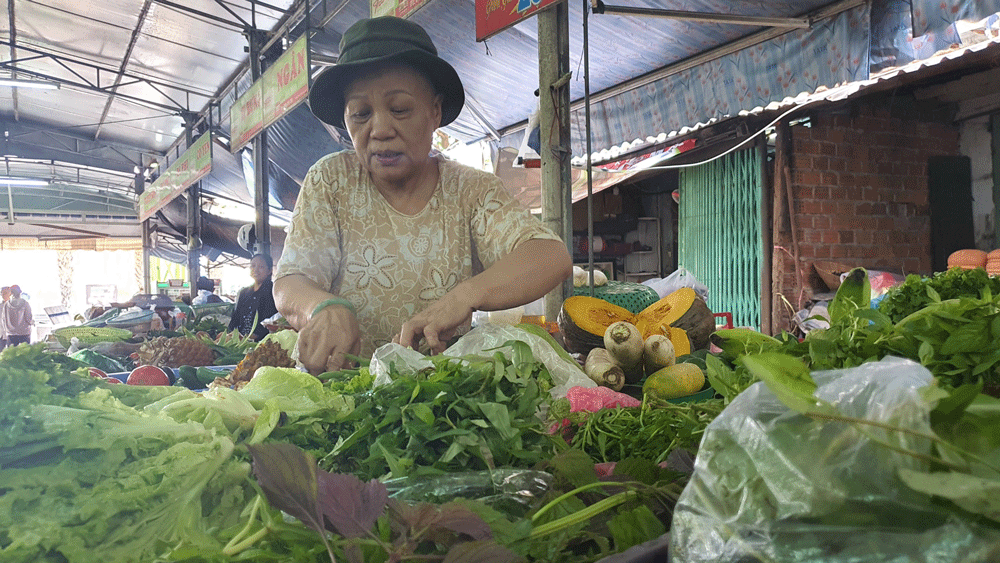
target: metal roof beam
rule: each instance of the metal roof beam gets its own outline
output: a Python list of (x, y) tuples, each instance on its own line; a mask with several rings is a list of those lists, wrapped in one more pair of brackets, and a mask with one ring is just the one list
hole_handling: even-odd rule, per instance
[(229, 13), (246, 27), (250, 27), (250, 24), (237, 14), (228, 6), (221, 0), (214, 0), (218, 5)]
[[(118, 142), (106, 140), (95, 141), (88, 136), (75, 132), (79, 126), (51, 126), (34, 122), (20, 122), (16, 124), (0, 119), (0, 128), (9, 132), (11, 139), (36, 134), (45, 134), (63, 137), (77, 141), (85, 142), (92, 147), (89, 152), (98, 147), (104, 147), (137, 155), (146, 155), (158, 158), (162, 157), (165, 153), (140, 147), (133, 146)], [(174, 116), (171, 112), (168, 116)]]
[[(275, 27), (271, 37), (265, 44), (262, 51), (266, 52), (274, 43), (286, 34), (304, 18), (309, 1), (301, 0), (296, 0), (288, 11), (278, 11), (284, 14)], [(245, 60), (232, 72), (199, 114), (200, 118), (190, 126), (195, 127), (210, 117), (211, 105), (222, 99), (231, 89), (235, 89), (240, 77), (249, 70), (249, 60)], [(349, 0), (337, 0), (341, 3), (336, 10), (330, 13), (320, 26), (321, 27), (345, 6)], [(185, 134), (181, 133), (168, 150), (168, 152), (179, 146), (185, 138)], [(257, 2), (258, 5), (264, 6), (264, 3)], [(326, 0), (321, 0), (325, 6)]]
[(117, 90), (123, 78), (133, 50), (148, 13), (152, 0), (145, 0), (138, 16), (136, 25), (133, 29), (119, 68), (115, 76), (114, 83), (100, 118), (99, 117), (97, 128), (94, 137), (94, 141), (99, 138), (105, 120), (115, 99)]
[(279, 13), (285, 15), (292, 12), (292, 9), (286, 10), (277, 6), (257, 0), (250, 0), (251, 6), (260, 6)]
[[(21, 69), (20, 68), (19, 72), (30, 76), (58, 83), (65, 86), (98, 93), (108, 95), (109, 93), (106, 89), (84, 83), (80, 83), (67, 80), (43, 73)], [(117, 93), (116, 97), (134, 102), (152, 109), (164, 110), (179, 114), (186, 112), (187, 108), (180, 108), (125, 94)], [(12, 69), (13, 65), (8, 62), (0, 62), (0, 68)]]
[[(80, 66), (95, 71), (98, 77), (101, 72), (116, 74), (116, 70), (98, 65), (90, 62), (77, 59), (21, 44), (15, 46), (21, 51), (27, 52), (53, 60), (93, 87), (104, 90), (99, 83), (86, 78), (67, 66), (69, 64)], [(125, 73), (122, 77), (153, 85), (157, 85), (191, 95), (212, 99), (214, 94), (205, 92), (192, 90), (183, 86), (136, 75)], [(13, 64), (38, 58), (16, 59), (0, 62), (0, 65), (6, 65), (8, 69)], [(55, 81), (59, 81), (68, 85), (73, 85), (74, 83), (58, 78), (48, 78)], [(0, 39), (0, 45), (11, 46), (13, 42)], [(20, 72), (26, 72), (22, 68)]]
[(220, 23), (240, 31), (247, 27), (244, 23), (233, 22), (221, 17), (203, 11), (188, 7), (166, 0), (154, 0), (159, 4), (175, 9), (175, 10), (204, 18), (216, 23)]
[[(99, 143), (87, 137), (75, 137), (48, 130), (26, 131), (10, 128), (10, 136), (3, 142), (5, 155), (17, 155), (9, 158), (13, 161), (58, 161), (62, 163), (79, 165), (85, 169), (89, 167), (98, 171), (105, 170), (116, 173), (132, 175), (135, 166), (144, 167), (143, 158), (145, 154), (148, 158), (147, 162), (162, 155), (148, 151)], [(32, 155), (32, 158), (19, 158), (25, 155)], [(0, 126), (6, 126), (0, 121)]]
[[(15, 19), (15, 9), (14, 0), (8, 0), (9, 24), (10, 46), (9, 44), (11, 60), (17, 60), (16, 43), (17, 35)], [(18, 92), (18, 88), (12, 88), (13, 113), (15, 121), (19, 121), (19, 113)], [(12, 69), (11, 78), (17, 79), (17, 71)]]
[(593, 14), (633, 15), (659, 17), (671, 19), (710, 23), (720, 23), (761, 27), (798, 28), (809, 28), (812, 24), (811, 18), (789, 18), (746, 16), (730, 14), (707, 13), (614, 5), (606, 5), (600, 0), (593, 0)]
[(122, 161), (117, 159), (113, 160), (105, 157), (88, 155), (83, 153), (43, 144), (20, 141), (10, 141), (9, 143), (12, 154), (32, 154), (31, 160), (58, 161), (97, 168), (101, 168), (118, 172), (131, 172), (136, 163)]

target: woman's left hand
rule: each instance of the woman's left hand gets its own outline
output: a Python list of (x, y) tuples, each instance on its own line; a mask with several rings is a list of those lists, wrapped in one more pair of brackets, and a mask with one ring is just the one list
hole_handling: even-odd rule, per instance
[(449, 340), (454, 337), (458, 328), (469, 324), (474, 309), (474, 301), (468, 288), (459, 285), (439, 300), (404, 323), (399, 334), (394, 337), (392, 341), (403, 346), (416, 349), (421, 340), (425, 341), (432, 353), (438, 354), (444, 351)]

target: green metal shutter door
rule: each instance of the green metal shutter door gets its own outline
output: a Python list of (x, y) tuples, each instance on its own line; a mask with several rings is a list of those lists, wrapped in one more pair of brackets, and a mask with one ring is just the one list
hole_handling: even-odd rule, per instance
[(708, 306), (715, 313), (732, 312), (734, 326), (760, 327), (760, 270), (762, 260), (760, 214), (761, 191), (758, 154), (754, 149), (736, 152), (704, 165), (682, 169), (680, 176), (680, 193), (678, 237), (678, 265), (687, 269), (709, 288)]

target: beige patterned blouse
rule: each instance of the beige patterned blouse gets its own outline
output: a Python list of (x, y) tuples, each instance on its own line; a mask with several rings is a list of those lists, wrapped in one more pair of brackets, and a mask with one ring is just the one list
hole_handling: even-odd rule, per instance
[(362, 335), (361, 354), (367, 356), (398, 333), (403, 323), (437, 300), (463, 280), (488, 267), (528, 239), (561, 239), (510, 196), (497, 176), (440, 158), (440, 183), (425, 208), (412, 216), (396, 211), (376, 189), (352, 150), (325, 156), (311, 168), (303, 182), (276, 272), (276, 278), (299, 273), (355, 304)]

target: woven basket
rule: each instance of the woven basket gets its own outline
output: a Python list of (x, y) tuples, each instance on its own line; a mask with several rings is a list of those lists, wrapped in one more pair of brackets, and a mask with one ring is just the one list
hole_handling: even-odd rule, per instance
[(841, 284), (841, 273), (848, 272), (856, 266), (854, 266), (838, 262), (830, 261), (816, 261), (812, 264), (820, 277), (831, 291), (836, 291)]

